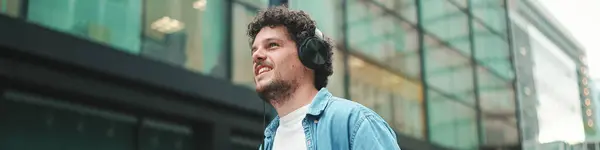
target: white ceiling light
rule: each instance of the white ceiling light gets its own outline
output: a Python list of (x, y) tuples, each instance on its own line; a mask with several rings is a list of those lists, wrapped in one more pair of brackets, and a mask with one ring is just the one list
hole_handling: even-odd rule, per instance
[(206, 9), (207, 4), (207, 0), (199, 0), (193, 3), (193, 8), (203, 11)]
[(173, 33), (181, 30), (184, 28), (184, 24), (181, 22), (175, 19), (170, 18), (165, 16), (157, 20), (151, 24), (151, 28), (160, 32), (167, 33)]

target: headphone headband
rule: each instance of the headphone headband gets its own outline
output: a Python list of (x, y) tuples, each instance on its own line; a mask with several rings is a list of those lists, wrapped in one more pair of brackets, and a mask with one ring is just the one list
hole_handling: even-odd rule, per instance
[(323, 33), (317, 28), (315, 28), (315, 36), (320, 39), (324, 40), (325, 39)]

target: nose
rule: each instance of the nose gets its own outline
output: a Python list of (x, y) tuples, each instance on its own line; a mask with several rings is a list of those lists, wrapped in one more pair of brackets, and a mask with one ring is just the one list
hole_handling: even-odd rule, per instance
[(254, 52), (252, 55), (254, 64), (255, 63), (258, 63), (264, 61), (266, 58), (266, 56), (264, 52), (262, 51), (264, 50), (259, 49), (255, 51)]

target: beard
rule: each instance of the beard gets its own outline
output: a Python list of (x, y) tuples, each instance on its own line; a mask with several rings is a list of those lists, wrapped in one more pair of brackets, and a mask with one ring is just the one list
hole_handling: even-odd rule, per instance
[(264, 87), (260, 90), (256, 88), (256, 91), (259, 97), (264, 101), (268, 103), (274, 104), (278, 104), (279, 105), (284, 103), (289, 100), (293, 92), (297, 89), (298, 85), (296, 80), (282, 80), (279, 75), (278, 77), (277, 74), (274, 79)]

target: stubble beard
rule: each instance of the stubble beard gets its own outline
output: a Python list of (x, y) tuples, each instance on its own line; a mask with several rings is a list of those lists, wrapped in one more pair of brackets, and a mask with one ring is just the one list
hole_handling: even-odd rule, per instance
[(288, 101), (292, 95), (292, 94), (297, 88), (298, 87), (297, 80), (293, 79), (294, 80), (281, 80), (280, 75), (276, 75), (274, 79), (267, 85), (261, 90), (256, 90), (260, 98), (264, 101), (273, 105), (281, 105)]

